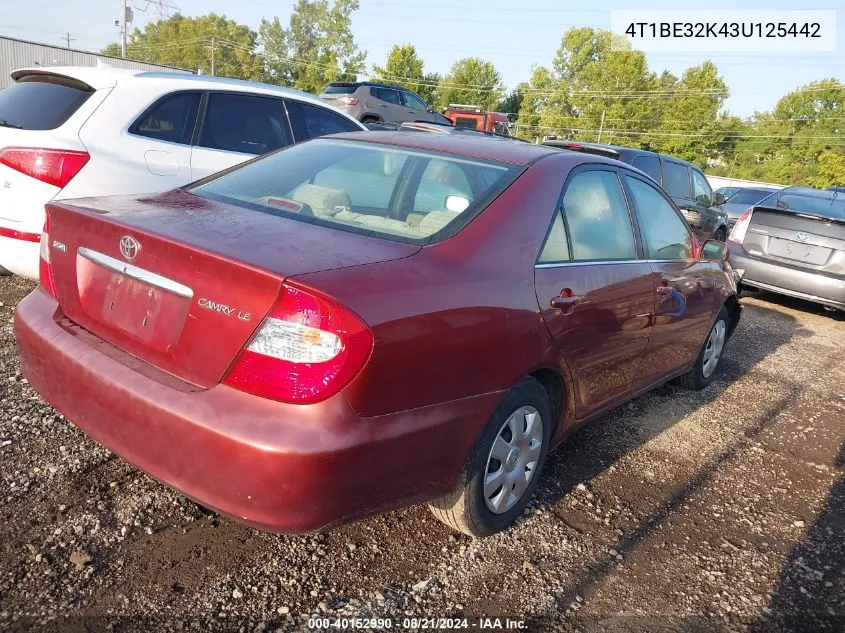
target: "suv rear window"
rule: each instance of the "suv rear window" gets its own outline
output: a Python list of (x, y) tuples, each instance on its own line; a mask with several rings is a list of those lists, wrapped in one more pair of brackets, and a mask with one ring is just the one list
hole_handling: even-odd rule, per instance
[(515, 180), (523, 169), (512, 165), (370, 143), (339, 140), (317, 139), (264, 157), (191, 188), (192, 193), (258, 211), (331, 227), (342, 231), (362, 233), (399, 241), (423, 244), (439, 241), (457, 232)]
[(349, 85), (336, 85), (332, 84), (327, 87), (323, 92), (325, 94), (350, 94), (356, 91), (358, 86), (353, 84)]
[(0, 119), (5, 125), (28, 130), (50, 130), (58, 128), (72, 116), (95, 91), (83, 83), (54, 75), (25, 76), (0, 92)]

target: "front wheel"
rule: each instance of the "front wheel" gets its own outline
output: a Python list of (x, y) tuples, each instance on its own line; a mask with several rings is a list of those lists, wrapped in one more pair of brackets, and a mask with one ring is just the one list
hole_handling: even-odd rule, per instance
[(676, 379), (677, 384), (691, 389), (700, 390), (704, 388), (712, 381), (722, 356), (727, 339), (730, 323), (730, 317), (726, 309), (722, 307), (710, 331), (693, 368), (687, 373)]
[(487, 536), (508, 527), (521, 515), (536, 487), (547, 455), (553, 421), (548, 395), (540, 383), (531, 378), (526, 378), (506, 395), (487, 424), (454, 490), (445, 496), (430, 503), (429, 507), (436, 517), (454, 529), (475, 537)]

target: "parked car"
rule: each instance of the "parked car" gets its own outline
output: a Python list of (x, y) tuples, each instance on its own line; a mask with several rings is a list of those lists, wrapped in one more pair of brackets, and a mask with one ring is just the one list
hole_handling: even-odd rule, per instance
[(748, 209), (758, 204), (766, 198), (774, 194), (779, 190), (770, 188), (741, 188), (729, 197), (722, 207), (728, 215), (729, 228), (732, 228), (740, 216)]
[(619, 161), (477, 134), (390, 132), (344, 134), (302, 143), (165, 194), (51, 202), (41, 244), (41, 285), (17, 306), (15, 327), (24, 376), (46, 400), (99, 442), (199, 503), (261, 528), (284, 532), (309, 531), (416, 502), (429, 500), (436, 516), (456, 529), (479, 537), (507, 527), (521, 514), (538, 481), (548, 451), (573, 428), (670, 379), (700, 389), (711, 381), (741, 311), (723, 243), (711, 241), (700, 252), (677, 207), (651, 179)]
[(741, 281), (742, 286), (770, 291), (811, 301), (832, 309), (845, 310), (845, 198), (833, 192), (801, 187), (790, 187), (776, 192), (742, 214), (730, 234), (730, 261)]
[(728, 234), (728, 217), (722, 206), (726, 199), (720, 194), (714, 194), (703, 172), (694, 164), (667, 155), (649, 151), (618, 146), (557, 140), (547, 140), (542, 144), (558, 148), (607, 156), (632, 165), (648, 175), (664, 188), (681, 210), (687, 221), (701, 240), (714, 239), (724, 242)]
[(365, 129), (359, 122), (304, 93), (270, 85), (213, 77), (95, 67), (43, 67), (13, 71), (11, 85), (0, 92), (0, 265), (17, 274), (37, 280), (39, 239), (44, 222), (44, 206), (48, 201), (91, 196), (157, 192), (170, 189), (295, 142), (330, 133)]
[(443, 113), (451, 121), (454, 126), (477, 130), (503, 136), (511, 136), (509, 126), (509, 120), (506, 114), (497, 112), (488, 112), (475, 105), (449, 104)]
[(721, 194), (725, 199), (729, 198), (743, 187), (737, 186), (726, 186), (718, 188), (713, 192), (716, 194)]
[(450, 121), (434, 109), (416, 94), (408, 90), (389, 85), (369, 82), (336, 82), (331, 84), (319, 95), (320, 99), (345, 112), (365, 124), (376, 123), (398, 123), (415, 121), (437, 123), (451, 125)]

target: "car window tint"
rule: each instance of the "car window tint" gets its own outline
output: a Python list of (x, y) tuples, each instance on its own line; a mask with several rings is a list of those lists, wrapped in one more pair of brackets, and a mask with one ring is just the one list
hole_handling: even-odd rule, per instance
[(690, 195), (689, 170), (688, 167), (682, 164), (669, 161), (663, 161), (663, 187), (671, 196), (689, 199)]
[(175, 143), (190, 144), (194, 131), (200, 99), (200, 93), (176, 93), (162, 99), (140, 117), (129, 130), (132, 134)]
[(539, 259), (539, 263), (550, 263), (566, 261), (570, 260), (570, 255), (564, 222), (561, 212), (558, 210), (555, 215), (551, 229), (541, 252)]
[(693, 255), (692, 237), (688, 229), (675, 210), (655, 187), (639, 179), (625, 175), (638, 215), (640, 227), (643, 234), (648, 257), (654, 259), (691, 259)]
[(355, 131), (360, 131), (361, 128), (357, 126), (351, 121), (325, 108), (302, 102), (299, 105), (299, 116), (302, 117), (308, 138), (314, 138), (330, 134)]
[(446, 197), (451, 196), (458, 196), (471, 201), (473, 197), (471, 187), (460, 163), (436, 159), (432, 159), (428, 163), (420, 182), (414, 202), (414, 211), (427, 212), (446, 209)]
[(316, 174), (313, 181), (315, 185), (342, 191), (349, 197), (352, 207), (358, 209), (374, 209), (384, 211), (388, 209), (393, 191), (407, 157), (397, 153), (383, 155), (373, 152), (368, 153), (364, 152), (337, 162)]
[(634, 158), (632, 162), (633, 166), (639, 169), (648, 175), (659, 184), (661, 179), (660, 159), (656, 156), (638, 156)]
[(400, 105), (399, 94), (397, 90), (384, 88), (379, 88), (373, 87), (371, 89), (374, 96), (378, 99), (393, 104)]
[(563, 199), (563, 208), (571, 239), (572, 255), (573, 260), (607, 260), (632, 259), (636, 257), (635, 241), (629, 212), (618, 177), (614, 172), (591, 170), (576, 174), (567, 186)]
[(47, 75), (27, 77), (23, 78), (0, 91), (0, 119), (13, 126), (28, 130), (52, 130), (60, 126), (77, 111), (93, 92), (88, 86), (72, 80)]
[(402, 94), (405, 102), (405, 105), (411, 108), (423, 110), (426, 110), (428, 106), (420, 99), (413, 94), (405, 91), (404, 90)]
[(691, 169), (693, 185), (693, 199), (699, 204), (706, 207), (712, 206), (713, 202), (712, 190), (703, 174), (694, 169), (692, 171)]
[(728, 202), (738, 204), (746, 204), (751, 205), (756, 204), (775, 193), (774, 190), (742, 189), (736, 192), (728, 200)]
[(281, 99), (238, 94), (212, 93), (209, 98), (202, 130), (199, 141), (200, 146), (214, 149), (258, 155), (292, 144), (283, 103)]

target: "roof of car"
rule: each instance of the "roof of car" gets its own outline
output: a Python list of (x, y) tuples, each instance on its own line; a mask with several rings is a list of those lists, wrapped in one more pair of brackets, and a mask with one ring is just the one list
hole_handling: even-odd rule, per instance
[(560, 155), (560, 150), (504, 137), (482, 134), (440, 134), (428, 132), (416, 132), (370, 131), (365, 133), (348, 133), (333, 135), (331, 138), (377, 143), (409, 148), (442, 152), (460, 155), (486, 160), (505, 162), (517, 165), (526, 166), (545, 156), (552, 155)]
[(202, 89), (221, 88), (233, 91), (266, 94), (281, 95), (316, 104), (322, 107), (331, 107), (313, 95), (289, 88), (258, 82), (213, 76), (165, 71), (150, 71), (112, 67), (104, 64), (96, 66), (51, 66), (17, 69), (11, 73), (11, 77), (16, 80), (21, 76), (42, 74), (47, 75), (60, 75), (81, 81), (95, 89), (112, 87), (120, 80), (163, 81), (170, 87)]

